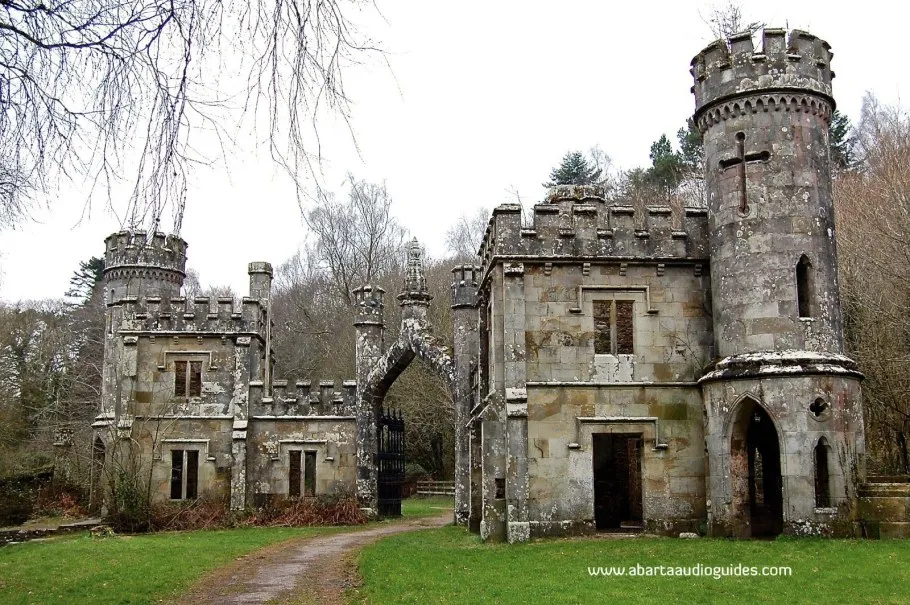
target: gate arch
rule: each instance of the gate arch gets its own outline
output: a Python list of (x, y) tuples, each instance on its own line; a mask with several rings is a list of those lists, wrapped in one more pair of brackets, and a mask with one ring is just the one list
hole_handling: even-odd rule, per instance
[(458, 383), (455, 364), (449, 352), (437, 343), (432, 334), (427, 318), (427, 310), (431, 300), (424, 273), (420, 246), (415, 237), (409, 246), (407, 271), (402, 290), (397, 298), (402, 309), (401, 323), (398, 339), (385, 350), (383, 339), (384, 332), (383, 313), (385, 292), (379, 287), (364, 286), (353, 291), (358, 312), (355, 324), (357, 331), (356, 353), (358, 446), (357, 453), (357, 495), (361, 506), (374, 514), (379, 514), (379, 465), (380, 445), (377, 433), (384, 399), (389, 388), (417, 356), (444, 379), (456, 408), (456, 458), (460, 448), (463, 390)]

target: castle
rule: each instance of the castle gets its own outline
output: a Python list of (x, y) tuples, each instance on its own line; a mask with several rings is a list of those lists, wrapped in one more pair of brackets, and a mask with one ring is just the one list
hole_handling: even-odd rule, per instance
[(650, 208), (637, 229), (633, 208), (605, 205), (597, 188), (563, 187), (552, 190), (546, 202), (533, 207), (533, 225), (522, 225), (520, 206), (504, 204), (495, 210), (480, 251), (477, 302), (477, 339), (472, 345), (472, 372), (480, 389), (468, 417), (470, 448), (470, 522), (483, 537), (522, 542), (533, 536), (636, 527), (669, 534), (697, 531), (741, 537), (787, 533), (851, 534), (857, 485), (864, 479), (864, 443), (860, 372), (843, 353), (842, 317), (839, 303), (828, 134), (832, 109), (830, 47), (807, 32), (765, 29), (758, 51), (749, 32), (712, 43), (693, 59), (695, 122), (705, 141), (707, 209), (685, 209), (679, 225), (672, 224), (670, 208)]
[(424, 359), (446, 379), (456, 406), (456, 520), (491, 540), (524, 541), (533, 536), (638, 529), (670, 534), (695, 531), (738, 538), (785, 533), (843, 535), (855, 532), (857, 488), (865, 480), (861, 374), (843, 353), (827, 132), (833, 106), (829, 44), (806, 32), (765, 29), (757, 51), (748, 32), (708, 46), (692, 60), (696, 123), (705, 140), (707, 208), (686, 208), (677, 222), (667, 207), (652, 207), (641, 217), (632, 208), (606, 204), (601, 189), (583, 186), (556, 187), (533, 211), (533, 224), (523, 225), (519, 205), (496, 207), (479, 252), (480, 265), (456, 267), (451, 291), (456, 338), (452, 355), (435, 344), (426, 323), (429, 300), (417, 245), (410, 250), (407, 280), (401, 293), (402, 329), (396, 343), (383, 343), (383, 291), (365, 286), (358, 291), (356, 381), (287, 384), (272, 377), (269, 264), (251, 263), (249, 296), (237, 308), (231, 299), (179, 298), (187, 247), (180, 238), (122, 232), (107, 238), (105, 284), (108, 303), (102, 412), (94, 424), (99, 465), (116, 440), (130, 436), (151, 468), (157, 500), (180, 500), (209, 492), (228, 496), (233, 508), (244, 508), (268, 497), (355, 491), (364, 508), (383, 513), (383, 478), (401, 462), (381, 404), (386, 390), (415, 356)]

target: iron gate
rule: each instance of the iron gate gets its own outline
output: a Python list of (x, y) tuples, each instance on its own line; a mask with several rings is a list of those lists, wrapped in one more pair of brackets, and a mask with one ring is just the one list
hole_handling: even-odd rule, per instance
[(379, 515), (383, 517), (401, 516), (401, 510), (402, 490), (405, 472), (404, 447), (404, 419), (400, 412), (381, 410), (377, 422), (378, 460), (378, 501)]

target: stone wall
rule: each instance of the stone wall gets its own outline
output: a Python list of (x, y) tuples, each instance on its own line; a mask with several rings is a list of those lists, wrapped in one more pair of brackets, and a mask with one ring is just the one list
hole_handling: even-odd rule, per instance
[(528, 390), (528, 435), (529, 467), (534, 470), (529, 481), (529, 504), (532, 534), (544, 534), (593, 531), (594, 527), (594, 505), (592, 433), (638, 434), (643, 438), (642, 459), (642, 500), (644, 526), (654, 532), (676, 534), (682, 531), (696, 531), (705, 517), (705, 456), (700, 393), (695, 386), (651, 385), (592, 386), (577, 384), (558, 386), (534, 386)]

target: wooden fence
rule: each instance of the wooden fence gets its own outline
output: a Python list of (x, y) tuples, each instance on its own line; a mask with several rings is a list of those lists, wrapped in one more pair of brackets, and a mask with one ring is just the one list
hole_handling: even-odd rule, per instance
[(417, 481), (417, 495), (437, 495), (454, 496), (455, 490), (455, 483), (452, 481)]

